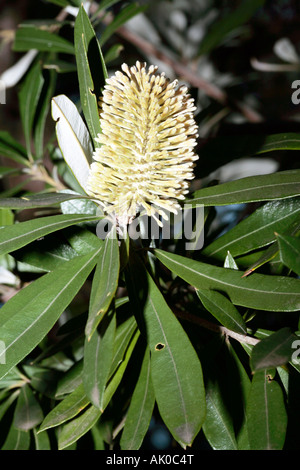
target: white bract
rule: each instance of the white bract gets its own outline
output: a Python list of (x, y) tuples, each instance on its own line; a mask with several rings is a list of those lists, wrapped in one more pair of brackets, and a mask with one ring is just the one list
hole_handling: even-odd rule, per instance
[(58, 143), (64, 158), (81, 187), (86, 191), (87, 180), (89, 175), (89, 168), (91, 160), (92, 160), (93, 148), (90, 136), (88, 131), (74, 103), (64, 95), (60, 95), (52, 98), (52, 116), (56, 123), (56, 132)]

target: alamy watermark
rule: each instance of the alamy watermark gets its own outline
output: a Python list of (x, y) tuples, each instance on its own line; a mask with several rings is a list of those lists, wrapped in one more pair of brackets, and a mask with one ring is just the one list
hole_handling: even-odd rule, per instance
[(295, 106), (296, 105), (300, 104), (300, 80), (296, 80), (292, 82), (291, 88), (295, 90), (292, 94), (291, 97), (292, 102)]
[(4, 341), (0, 340), (0, 364), (6, 364), (6, 346)]
[[(126, 238), (128, 236), (133, 240), (143, 239), (154, 240), (174, 240), (174, 242), (178, 240), (183, 240), (186, 250), (196, 251), (202, 249), (204, 242), (204, 206), (200, 206), (194, 207), (190, 204), (185, 204), (182, 209), (176, 214), (164, 211), (167, 218), (163, 223), (162, 228), (158, 223), (153, 216), (148, 216), (145, 214), (138, 216), (122, 231), (118, 233), (119, 238)], [(99, 221), (96, 228), (96, 233), (99, 238), (104, 239), (107, 237), (114, 236), (114, 232), (112, 229), (114, 223), (112, 217), (108, 216)]]
[(4, 81), (2, 80), (0, 80), (0, 104), (6, 104), (6, 86)]
[(292, 355), (291, 358), (292, 363), (296, 365), (300, 365), (300, 339), (298, 340), (293, 341), (292, 346), (293, 350), (294, 348), (295, 350)]

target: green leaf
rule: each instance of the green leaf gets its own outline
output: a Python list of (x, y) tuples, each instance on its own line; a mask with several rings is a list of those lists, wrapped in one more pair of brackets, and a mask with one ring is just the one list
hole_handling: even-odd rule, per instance
[(214, 186), (207, 187), (199, 190), (193, 193), (193, 198), (184, 202), (195, 207), (198, 205), (211, 206), (220, 206), (224, 205), (281, 199), (292, 197), (300, 195), (300, 170), (289, 170), (271, 174), (247, 177)]
[(72, 248), (80, 255), (83, 255), (88, 253), (92, 250), (103, 244), (102, 240), (98, 238), (96, 234), (93, 233), (88, 229), (77, 226), (76, 227), (72, 226), (72, 228), (66, 228), (64, 231), (64, 235), (67, 239)]
[[(173, 436), (184, 448), (192, 443), (199, 431), (205, 416), (205, 394), (203, 382), (201, 365), (197, 355), (189, 339), (181, 325), (165, 301), (163, 296), (150, 275), (144, 269), (139, 260), (131, 257), (130, 264), (130, 276), (127, 283), (129, 291), (129, 297), (133, 303), (133, 309), (139, 308), (139, 313), (144, 323), (143, 329), (146, 333), (147, 341), (151, 354), (151, 375), (156, 399), (161, 417)], [(143, 304), (140, 296), (141, 292), (144, 296)]]
[(300, 276), (300, 239), (296, 237), (285, 235), (279, 233), (275, 233), (279, 244), (280, 254), (282, 262), (299, 276)]
[(103, 411), (103, 406), (104, 394), (112, 363), (114, 348), (114, 340), (116, 328), (116, 316), (114, 310), (108, 313), (97, 329), (90, 338), (85, 338), (84, 355), (83, 382), (87, 396), (88, 396), (92, 404), (102, 411)]
[(72, 225), (99, 220), (99, 216), (88, 216), (77, 214), (73, 215), (61, 215), (44, 217), (23, 222), (0, 229), (0, 254), (5, 254), (11, 252), (20, 248), (39, 238)]
[[(4, 389), (8, 388), (9, 389), (13, 388), (18, 387), (18, 388), (24, 385), (24, 379), (25, 379), (24, 375), (20, 373), (17, 367), (13, 367), (4, 378), (1, 378), (0, 383), (0, 389)], [(2, 399), (2, 395), (1, 393), (1, 397)], [(18, 392), (19, 394), (19, 389)]]
[(258, 344), (253, 347), (250, 359), (250, 364), (253, 371), (281, 366), (289, 362), (293, 352), (292, 346), (294, 341), (297, 340), (297, 336), (291, 332), (290, 328), (285, 327), (271, 334), (266, 338), (262, 339)]
[(118, 242), (115, 230), (114, 230), (106, 237), (103, 249), (100, 254), (93, 279), (90, 299), (88, 320), (86, 325), (85, 332), (86, 336), (90, 339), (97, 326), (103, 318), (109, 307), (115, 294), (118, 284), (120, 262), (119, 261), (119, 251)]
[(42, 433), (39, 434), (35, 428), (33, 431), (35, 443), (35, 450), (51, 450), (50, 440), (48, 435), (46, 432)]
[(39, 99), (42, 89), (44, 83), (44, 79), (41, 72), (40, 63), (36, 61), (36, 64), (32, 67), (30, 69), (27, 75), (19, 93), (19, 98), (20, 112), (26, 144), (27, 151), (28, 155), (32, 157), (31, 146), (32, 129), (35, 115)]
[[(101, 49), (94, 31), (89, 19), (82, 4), (79, 10), (75, 23), (74, 35), (75, 45), (75, 51), (79, 84), (81, 104), (85, 118), (93, 140), (101, 131), (98, 107), (98, 101), (101, 91), (105, 84), (105, 80), (108, 76)], [(102, 68), (102, 73), (99, 73), (99, 67), (100, 63)], [(95, 83), (95, 78), (97, 78), (99, 83)], [(98, 76), (101, 76), (101, 80), (99, 80)]]
[(18, 183), (1, 192), (0, 196), (0, 200), (2, 198), (9, 198), (13, 196), (23, 190), (24, 190), (25, 186), (31, 182), (33, 178), (29, 177), (25, 179), (23, 179), (19, 182), (21, 183)]
[(289, 278), (282, 276), (277, 276), (254, 274), (246, 278), (242, 278), (241, 272), (224, 268), (214, 266), (160, 250), (155, 250), (154, 252), (159, 260), (173, 272), (190, 284), (199, 289), (211, 289), (223, 292), (227, 295), (233, 304), (260, 310), (273, 311), (297, 311), (300, 307), (300, 280)]
[(300, 209), (300, 203), (299, 199), (291, 199), (287, 200), (270, 202), (259, 208), (245, 219), (223, 235), (219, 237), (203, 249), (201, 253), (205, 256), (211, 256), (217, 259), (223, 260), (229, 249), (232, 256), (236, 256), (247, 253), (253, 250), (269, 244), (277, 238), (273, 232), (283, 230), (288, 226), (299, 221)]
[[(102, 413), (100, 410), (93, 405), (77, 418), (65, 424), (59, 437), (59, 450), (67, 447), (75, 442), (87, 432), (90, 430), (100, 417)], [(105, 392), (103, 404), (103, 411), (110, 402), (112, 397), (119, 385), (121, 381), (136, 343), (139, 336), (139, 331), (136, 332), (130, 342), (122, 362), (108, 384)]]
[(26, 375), (29, 379), (31, 388), (43, 394), (52, 398), (54, 395), (58, 373), (53, 369), (45, 367), (40, 367), (34, 364), (33, 366), (24, 364), (23, 366), (23, 370)]
[(66, 162), (80, 186), (85, 190), (89, 173), (89, 164), (92, 160), (93, 146), (87, 129), (74, 103), (64, 95), (60, 95), (52, 98), (52, 116), (56, 123), (56, 133), (59, 146)]
[(43, 413), (41, 407), (28, 384), (25, 384), (21, 389), (20, 394), (18, 398), (16, 408), (14, 414), (14, 418), (13, 423), (15, 428), (23, 431), (27, 431), (35, 427), (40, 424), (43, 419)]
[(27, 159), (27, 153), (25, 148), (18, 142), (6, 131), (0, 131), (0, 151), (1, 155), (14, 161), (20, 164), (25, 166), (29, 166), (29, 163)]
[[(46, 239), (33, 241), (31, 244), (11, 253), (14, 259), (21, 263), (37, 268), (45, 272), (49, 272), (56, 268), (60, 264), (75, 258), (79, 254), (74, 250), (72, 249), (70, 245), (66, 243), (63, 234), (54, 233), (54, 235), (50, 235), (45, 238)], [(19, 264), (18, 267), (20, 269)]]
[(34, 139), (35, 157), (42, 160), (44, 152), (44, 134), (46, 122), (50, 106), (51, 99), (54, 93), (56, 81), (56, 74), (54, 70), (50, 70), (44, 73), (44, 84), (38, 105), (35, 118), (34, 127)]
[(114, 351), (110, 373), (109, 379), (114, 374), (116, 370), (122, 362), (131, 340), (137, 328), (135, 317), (132, 315), (121, 323), (117, 328), (116, 331), (114, 343)]
[(123, 359), (119, 366), (113, 374), (110, 379), (105, 390), (104, 398), (103, 403), (103, 412), (110, 402), (122, 379), (127, 366), (140, 334), (139, 330), (136, 330), (132, 337), (130, 339), (128, 346), (125, 351)]
[(122, 9), (115, 17), (111, 23), (107, 25), (101, 36), (100, 41), (102, 47), (105, 43), (115, 31), (130, 19), (135, 16), (145, 11), (148, 6), (139, 6), (138, 3), (132, 3)]
[[(83, 199), (77, 198), (79, 199), (72, 199), (61, 202), (61, 209), (62, 213), (67, 214), (89, 214), (93, 215), (100, 214), (102, 215), (102, 212), (95, 202), (88, 198), (81, 198)], [(68, 189), (60, 191), (66, 193), (72, 193), (76, 195), (79, 194), (72, 190)]]
[(51, 428), (58, 426), (73, 418), (78, 415), (81, 411), (89, 405), (89, 400), (85, 393), (84, 387), (82, 382), (78, 387), (50, 411), (44, 419), (39, 429), (39, 433)]
[(95, 264), (100, 248), (82, 257), (79, 256), (72, 260), (63, 264), (53, 271), (36, 280), (19, 292), (6, 303), (1, 309), (0, 325), (1, 331), (1, 339), (5, 346), (1, 352), (0, 359), (3, 354), (6, 360), (4, 365), (0, 362), (0, 377), (3, 377), (13, 366), (17, 364), (37, 346), (51, 328), (82, 286)]
[(60, 379), (57, 384), (55, 396), (58, 398), (61, 398), (71, 393), (81, 384), (82, 380), (83, 360), (80, 360), (73, 365)]
[[(248, 374), (237, 353), (228, 341), (226, 344), (228, 350), (229, 368), (228, 380), (225, 378), (231, 398), (231, 402), (235, 413), (238, 407), (240, 410), (240, 416), (238, 416), (238, 420), (235, 419), (236, 438), (239, 450), (249, 450), (250, 445), (249, 444), (247, 429), (247, 422), (246, 409), (248, 401), (248, 396), (251, 384)], [(235, 388), (234, 393), (231, 392), (232, 388), (230, 384), (234, 384)], [(240, 406), (236, 407), (236, 400), (239, 400)]]
[(0, 209), (0, 227), (1, 227), (14, 224), (14, 215), (12, 211), (8, 209)]
[(57, 73), (61, 73), (61, 74), (65, 73), (69, 73), (76, 72), (77, 70), (76, 64), (62, 60), (57, 59), (56, 55), (55, 57), (50, 57), (45, 59), (43, 66), (44, 69), (52, 70), (56, 72)]
[(155, 402), (155, 397), (151, 377), (150, 356), (148, 348), (147, 348), (145, 353), (139, 377), (130, 402), (130, 404), (120, 442), (121, 450), (136, 450), (140, 449), (146, 433), (148, 431), (149, 425), (152, 415)]
[(252, 382), (248, 399), (247, 416), (247, 421), (248, 433), (251, 450), (281, 450), (284, 444), (287, 422), (287, 415), (285, 407), (283, 393), (278, 383), (272, 378), (267, 370), (264, 370), (255, 372)]
[(32, 208), (45, 207), (60, 204), (65, 201), (78, 199), (83, 200), (84, 196), (78, 194), (72, 193), (40, 193), (36, 194), (18, 197), (4, 198), (0, 198), (0, 208), (20, 209), (20, 210)]
[(0, 450), (29, 450), (30, 444), (30, 435), (29, 431), (22, 431), (17, 429), (12, 425), (9, 430), (7, 437), (3, 446)]
[[(121, 1), (122, 0), (101, 0), (97, 7), (96, 11), (94, 13), (94, 17), (96, 18), (99, 12), (102, 11), (107, 10), (107, 9), (112, 7), (115, 4)], [(92, 19), (94, 19), (93, 16)]]
[(68, 6), (69, 4), (70, 6), (70, 2), (67, 0), (47, 0), (47, 2), (52, 3), (59, 6), (64, 7)]
[(239, 312), (236, 308), (227, 297), (217, 291), (205, 289), (197, 289), (197, 294), (206, 309), (216, 318), (217, 318), (222, 325), (231, 330), (241, 334), (247, 334), (247, 330), (246, 325), (242, 317)]
[(207, 406), (206, 417), (203, 426), (203, 431), (206, 438), (214, 450), (237, 450), (237, 445), (233, 425), (232, 418), (226, 406), (219, 386), (217, 382), (209, 382), (206, 385), (206, 400)]
[[(248, 266), (243, 276), (247, 276), (253, 272), (264, 264), (273, 260), (275, 261), (275, 257), (280, 262), (279, 251), (279, 245), (277, 240), (270, 245), (266, 250), (262, 250), (253, 254), (255, 262), (249, 266), (249, 261), (247, 262)], [(298, 218), (292, 219), (292, 223), (288, 224), (286, 229), (283, 231), (282, 235), (292, 236), (299, 233), (300, 227), (300, 223)], [(247, 256), (246, 258), (239, 259), (239, 264), (243, 264), (247, 260)], [(275, 231), (274, 235), (277, 236)]]
[[(18, 388), (15, 392), (11, 393), (11, 391), (8, 396), (8, 397), (1, 401), (0, 406), (0, 421), (12, 404), (16, 399), (19, 395), (20, 391)], [(2, 396), (1, 397), (2, 399)]]
[(227, 12), (226, 16), (225, 16), (214, 23), (209, 31), (206, 35), (201, 43), (199, 54), (205, 54), (209, 53), (212, 49), (219, 45), (228, 35), (230, 33), (240, 26), (247, 22), (253, 16), (257, 9), (263, 6), (266, 0), (244, 0), (230, 12)]
[(258, 156), (257, 158), (267, 153), (276, 151), (277, 152), (288, 150), (291, 151), (296, 151), (300, 149), (300, 134), (292, 133), (281, 133), (283, 134), (260, 135), (235, 135), (233, 140), (232, 135), (226, 135), (208, 139), (201, 147), (201, 165), (197, 165), (194, 171), (197, 177), (202, 178), (209, 175), (216, 170), (227, 163), (241, 158)]
[(74, 443), (87, 432), (91, 429), (98, 420), (100, 418), (101, 412), (100, 410), (92, 405), (86, 410), (78, 417), (67, 423), (63, 426), (58, 438), (58, 449), (61, 450), (69, 446)]
[(24, 171), (21, 169), (9, 167), (3, 167), (3, 165), (0, 169), (0, 179), (2, 179), (8, 176), (15, 176), (20, 174)]
[(104, 57), (104, 59), (105, 63), (109, 63), (119, 58), (121, 52), (123, 51), (124, 47), (122, 44), (114, 44), (114, 45), (110, 47), (110, 48), (106, 53)]
[(19, 26), (16, 32), (13, 50), (20, 52), (27, 51), (31, 49), (36, 49), (40, 51), (59, 52), (67, 54), (74, 54), (74, 47), (72, 43), (61, 37), (55, 34), (45, 30), (37, 28), (31, 25), (26, 25), (24, 24)]

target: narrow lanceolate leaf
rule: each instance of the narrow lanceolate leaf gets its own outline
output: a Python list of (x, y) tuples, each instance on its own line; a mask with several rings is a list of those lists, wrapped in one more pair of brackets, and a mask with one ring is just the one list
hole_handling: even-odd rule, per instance
[(35, 427), (40, 424), (43, 419), (43, 413), (41, 407), (28, 384), (25, 384), (21, 389), (20, 394), (18, 398), (16, 408), (14, 414), (14, 418), (13, 423), (16, 428), (23, 431), (27, 431)]
[(237, 28), (247, 22), (254, 14), (258, 9), (264, 5), (265, 0), (243, 0), (238, 6), (234, 7), (232, 11), (226, 13), (224, 17), (215, 22), (211, 27), (209, 32), (205, 36), (200, 46), (199, 54), (207, 54), (211, 50), (216, 47), (226, 38), (228, 34), (233, 32)]
[[(158, 288), (149, 274), (145, 272), (144, 268), (138, 259), (131, 260), (130, 275), (127, 286), (131, 295), (131, 299), (139, 310), (140, 322), (145, 322), (142, 327), (146, 334), (148, 344), (151, 354), (151, 374), (154, 391), (160, 414), (167, 427), (174, 437), (184, 448), (192, 443), (199, 431), (205, 416), (205, 394), (203, 382), (201, 364), (195, 351), (180, 323), (168, 306)], [(144, 301), (138, 296), (144, 291)]]
[(27, 51), (32, 49), (36, 49), (40, 51), (59, 52), (67, 54), (74, 54), (74, 47), (72, 43), (61, 37), (55, 34), (45, 30), (37, 28), (31, 25), (27, 25), (23, 24), (25, 25), (20, 25), (16, 32), (15, 41), (13, 46), (13, 50), (18, 51)]
[(0, 131), (0, 151), (1, 155), (28, 167), (29, 163), (26, 157), (27, 156), (26, 149), (18, 142), (6, 131)]
[(197, 191), (193, 195), (193, 199), (187, 200), (185, 202), (195, 207), (198, 205), (211, 206), (218, 206), (232, 204), (274, 200), (275, 199), (281, 199), (298, 196), (300, 195), (300, 170), (290, 170), (286, 171), (271, 174), (247, 177), (215, 186), (204, 188)]
[(100, 254), (93, 279), (90, 300), (88, 320), (86, 325), (85, 334), (89, 339), (106, 313), (111, 303), (116, 291), (118, 285), (119, 271), (119, 251), (118, 242), (115, 230), (106, 237), (103, 249)]
[(299, 199), (289, 199), (280, 201), (273, 201), (265, 204), (250, 215), (223, 235), (219, 237), (203, 249), (202, 254), (206, 256), (211, 256), (217, 259), (223, 260), (229, 249), (232, 256), (236, 256), (247, 253), (251, 251), (267, 245), (276, 240), (275, 231), (283, 231), (289, 226), (298, 223), (300, 215), (300, 203)]
[(50, 411), (43, 421), (39, 429), (39, 432), (45, 431), (47, 429), (55, 427), (60, 425), (73, 418), (79, 414), (82, 410), (88, 406), (89, 400), (85, 393), (84, 387), (82, 383), (76, 389), (65, 398), (55, 407)]
[(289, 150), (290, 151), (299, 151), (300, 147), (300, 137), (299, 133), (280, 133), (282, 134), (260, 135), (236, 135), (232, 140), (232, 136), (228, 135), (210, 139), (201, 149), (202, 164), (198, 170), (202, 177), (208, 175), (221, 166), (236, 159), (257, 155), (262, 155), (268, 152)]
[(61, 450), (69, 446), (75, 442), (93, 427), (93, 426), (101, 416), (101, 411), (97, 408), (92, 405), (80, 415), (80, 416), (67, 423), (63, 426), (58, 438), (58, 449)]
[(255, 372), (252, 382), (248, 398), (247, 417), (247, 424), (250, 447), (251, 450), (281, 450), (284, 444), (287, 424), (287, 415), (285, 407), (283, 393), (280, 386), (270, 375), (267, 369)]
[(140, 6), (136, 1), (136, 3), (130, 4), (122, 9), (115, 17), (113, 21), (108, 25), (107, 25), (105, 29), (101, 35), (100, 42), (102, 46), (117, 29), (131, 18), (144, 11), (148, 7), (144, 6)]
[[(93, 72), (97, 69), (95, 77), (102, 76), (101, 84), (101, 88), (104, 88), (105, 80), (108, 76), (100, 47), (93, 28), (82, 4), (75, 22), (74, 36), (75, 44), (75, 49), (81, 104), (86, 121), (92, 137), (94, 140), (101, 131), (98, 107), (98, 100), (101, 91), (99, 86), (94, 82)], [(102, 75), (99, 71), (100, 63), (102, 68)]]
[(6, 198), (0, 198), (0, 208), (20, 209), (18, 210), (33, 208), (50, 206), (59, 204), (65, 201), (77, 199), (83, 200), (84, 196), (78, 194), (58, 193), (40, 193), (26, 196)]
[(83, 360), (80, 360), (73, 365), (60, 379), (57, 384), (56, 389), (55, 395), (58, 399), (62, 398), (66, 396), (72, 392), (81, 384), (82, 380)]
[(293, 352), (293, 342), (298, 339), (295, 334), (291, 332), (290, 328), (284, 327), (267, 337), (261, 340), (252, 350), (250, 361), (251, 367), (253, 371), (264, 369), (281, 366), (289, 362)]
[(48, 71), (44, 71), (44, 79), (45, 81), (40, 98), (38, 113), (36, 113), (36, 117), (34, 125), (34, 139), (35, 157), (38, 159), (42, 159), (44, 150), (44, 134), (46, 122), (50, 106), (51, 99), (53, 95), (55, 90), (56, 78), (56, 74), (54, 70), (50, 70)]
[(219, 320), (222, 325), (229, 329), (241, 334), (247, 334), (247, 330), (246, 325), (242, 317), (236, 307), (232, 304), (230, 300), (222, 294), (216, 291), (207, 289), (197, 289), (197, 293), (201, 301), (205, 307), (213, 316)]
[(31, 149), (31, 144), (32, 128), (36, 110), (37, 106), (44, 82), (39, 62), (37, 62), (29, 71), (22, 86), (21, 90), (19, 94), (20, 111), (23, 128), (26, 144), (28, 154), (32, 156)]
[(280, 252), (281, 259), (283, 263), (299, 276), (300, 276), (300, 238), (295, 237), (287, 235), (284, 235), (280, 233), (275, 233), (278, 241)]
[[(228, 367), (229, 373), (225, 380), (231, 397), (231, 402), (233, 405), (234, 410), (233, 414), (235, 423), (238, 423), (238, 428), (236, 428), (236, 438), (239, 450), (249, 450), (249, 443), (247, 429), (247, 424), (246, 411), (248, 396), (251, 384), (249, 376), (241, 360), (230, 343), (227, 343), (228, 355)], [(234, 393), (231, 393), (232, 388), (230, 384), (234, 384)], [(236, 400), (239, 400), (239, 407), (236, 406)], [(225, 375), (221, 372), (222, 378)]]
[(86, 338), (85, 342), (84, 353), (83, 383), (87, 394), (92, 404), (102, 411), (103, 411), (103, 406), (104, 394), (113, 358), (115, 333), (116, 327), (116, 316), (114, 311), (112, 309), (101, 323), (90, 339)]
[(122, 361), (119, 366), (111, 377), (106, 387), (103, 402), (103, 412), (110, 402), (112, 397), (117, 389), (123, 377), (125, 371), (134, 349), (140, 333), (139, 330), (136, 330), (129, 342)]
[[(5, 347), (1, 349), (0, 360), (0, 377), (3, 377), (13, 366), (17, 364), (36, 347), (48, 332), (77, 293), (95, 265), (100, 248), (84, 256), (79, 256), (61, 265), (56, 269), (38, 279), (22, 290), (12, 298), (2, 307), (0, 320), (1, 338)], [(5, 357), (5, 361), (1, 361), (1, 357)]]
[(203, 426), (203, 431), (206, 438), (214, 450), (237, 450), (237, 446), (232, 419), (224, 401), (220, 388), (218, 384), (209, 382), (206, 386), (206, 400), (207, 406), (206, 417)]
[(79, 214), (75, 214), (73, 215), (61, 215), (38, 218), (3, 228), (0, 229), (0, 254), (5, 254), (11, 252), (20, 248), (43, 236), (73, 225), (85, 222), (89, 222), (99, 220), (99, 216), (87, 216)]
[(28, 450), (30, 446), (30, 435), (29, 431), (23, 431), (16, 429), (12, 424), (11, 426), (6, 439), (3, 446), (2, 446), (1, 450)]
[(129, 343), (133, 336), (135, 331), (137, 330), (137, 326), (136, 321), (133, 315), (124, 321), (117, 327), (115, 336), (114, 345), (114, 351), (110, 374), (109, 379), (112, 376), (118, 367), (122, 362), (126, 352), (128, 348)]
[(56, 123), (56, 130), (57, 140), (65, 160), (81, 187), (85, 189), (87, 180), (89, 173), (89, 163), (92, 158), (93, 146), (87, 129), (74, 103), (64, 95), (60, 95), (52, 98), (52, 116)]
[(38, 433), (36, 429), (33, 430), (35, 445), (35, 449), (38, 450), (51, 450), (51, 446), (49, 437), (47, 433), (46, 432), (39, 434)]
[[(266, 263), (273, 260), (277, 257), (278, 262), (280, 260), (279, 256), (279, 250), (278, 235), (275, 231), (274, 235), (278, 239), (270, 245), (267, 249), (262, 251), (262, 253), (258, 252), (257, 253), (255, 262), (250, 265), (245, 272), (243, 276), (247, 276)], [(300, 230), (300, 221), (299, 217), (297, 217), (292, 219), (292, 223), (288, 224), (286, 229), (280, 234), (283, 236), (294, 237), (294, 235), (298, 234)], [(292, 262), (295, 270), (298, 262), (298, 256), (295, 261), (293, 257), (289, 259)], [(298, 213), (297, 208), (295, 211), (297, 216)], [(238, 261), (241, 262), (241, 260)]]
[(31, 243), (30, 246), (26, 246), (16, 251), (12, 252), (14, 259), (22, 263), (24, 263), (45, 272), (49, 272), (56, 268), (60, 264), (78, 256), (78, 253), (72, 249), (70, 245), (66, 243), (63, 234), (54, 233), (56, 234), (50, 235), (43, 239), (39, 239)]
[(214, 266), (160, 250), (155, 250), (155, 254), (161, 262), (173, 272), (193, 286), (199, 289), (213, 289), (226, 293), (233, 304), (246, 307), (260, 310), (275, 311), (297, 311), (300, 307), (300, 280), (281, 276), (277, 276), (254, 274), (248, 277), (242, 278), (242, 273), (238, 271)]
[(127, 415), (124, 429), (122, 433), (120, 444), (122, 450), (138, 450), (141, 446), (146, 433), (148, 429), (155, 402), (155, 397), (150, 373), (151, 371), (150, 357), (148, 347), (146, 350), (139, 377), (132, 397)]

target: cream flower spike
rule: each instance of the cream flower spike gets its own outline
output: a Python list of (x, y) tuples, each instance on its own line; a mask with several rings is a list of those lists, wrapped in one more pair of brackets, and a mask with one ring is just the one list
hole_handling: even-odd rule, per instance
[(127, 226), (144, 207), (148, 216), (153, 216), (161, 226), (157, 216), (167, 219), (165, 211), (176, 213), (180, 206), (177, 200), (183, 200), (188, 192), (189, 182), (194, 177), (193, 172), (194, 162), (198, 159), (193, 150), (196, 144), (197, 128), (193, 115), (195, 108), (193, 99), (188, 95), (186, 86), (178, 87), (178, 80), (171, 82), (163, 74), (156, 74), (157, 66), (150, 65), (147, 72), (146, 63), (136, 62), (136, 66), (122, 65), (122, 72), (118, 71), (106, 81), (102, 97), (99, 102), (100, 110), (100, 121), (102, 132), (96, 139), (100, 145), (94, 152), (88, 180), (88, 194), (102, 204), (107, 214), (113, 214), (119, 226)]

